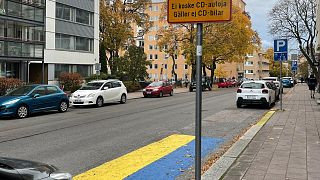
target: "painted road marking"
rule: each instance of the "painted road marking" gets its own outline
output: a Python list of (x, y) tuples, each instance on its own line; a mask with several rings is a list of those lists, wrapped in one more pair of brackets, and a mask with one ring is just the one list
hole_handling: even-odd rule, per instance
[[(146, 180), (144, 179), (153, 180), (173, 180), (193, 166), (195, 161), (194, 157), (195, 153), (195, 139), (193, 141), (162, 158), (147, 166), (126, 178), (125, 180)], [(219, 146), (224, 140), (220, 138), (201, 137), (201, 142), (202, 146), (201, 153), (201, 157), (205, 157), (211, 152), (218, 148)]]
[(262, 126), (272, 117), (275, 112), (276, 111), (270, 111), (266, 113), (256, 125), (261, 126)]
[(125, 155), (121, 157), (101, 165), (86, 172), (78, 175), (73, 178), (75, 180), (117, 180), (125, 178), (146, 166), (156, 161), (172, 152), (181, 147), (189, 143), (194, 140), (194, 136), (184, 135), (172, 135), (159, 141), (146, 146)]

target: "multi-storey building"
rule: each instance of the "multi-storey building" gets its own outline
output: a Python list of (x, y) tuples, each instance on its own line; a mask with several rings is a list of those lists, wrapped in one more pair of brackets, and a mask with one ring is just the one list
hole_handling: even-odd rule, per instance
[(243, 65), (244, 72), (244, 76), (245, 78), (254, 79), (259, 79), (270, 76), (269, 75), (269, 64), (270, 66), (269, 60), (264, 58), (264, 56), (262, 52), (256, 52), (256, 51), (252, 54), (248, 54), (246, 57), (246, 59)]
[(99, 62), (99, 0), (0, 0), (0, 44), (1, 76), (19, 78), (26, 82), (42, 82), (42, 69), (44, 69), (44, 82), (55, 83), (59, 75), (63, 72), (79, 72), (84, 78), (94, 73), (94, 64)]
[(8, 77), (19, 78), (24, 81), (28, 81), (28, 73), (33, 71), (28, 69), (31, 61), (43, 63), (45, 42), (45, 14), (46, 2), (43, 0), (0, 0), (0, 77)]

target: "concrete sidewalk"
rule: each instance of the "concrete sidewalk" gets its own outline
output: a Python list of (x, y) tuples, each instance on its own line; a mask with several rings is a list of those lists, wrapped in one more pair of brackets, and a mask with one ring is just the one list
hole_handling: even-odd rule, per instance
[[(140, 91), (128, 93), (128, 98), (126, 99), (132, 99), (143, 98), (143, 95), (142, 90)], [(174, 95), (175, 93), (177, 94), (182, 93), (189, 92), (189, 89), (187, 88), (175, 88), (174, 91)]]
[[(320, 98), (319, 94), (316, 94), (316, 99), (311, 99), (308, 87), (304, 84), (298, 84), (284, 96), (283, 105), (284, 111), (277, 111), (252, 139), (248, 145), (243, 150), (233, 163), (224, 174), (221, 179), (232, 180), (282, 180), (320, 180), (320, 107), (315, 101)], [(212, 167), (203, 175), (203, 179), (220, 179), (213, 176)], [(279, 108), (278, 105), (274, 108)]]

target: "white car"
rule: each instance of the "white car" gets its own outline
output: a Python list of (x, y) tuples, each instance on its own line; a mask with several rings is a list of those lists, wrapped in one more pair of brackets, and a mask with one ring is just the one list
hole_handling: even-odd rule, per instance
[(126, 103), (127, 97), (127, 90), (122, 81), (114, 79), (110, 79), (108, 80), (100, 80), (92, 81), (83, 86), (78, 90), (71, 94), (71, 96), (69, 99), (70, 102), (74, 107), (88, 105), (95, 105), (98, 107), (100, 107), (105, 103), (115, 102)]
[(242, 105), (250, 105), (261, 104), (268, 108), (270, 108), (276, 101), (275, 89), (274, 91), (273, 86), (270, 82), (266, 81), (244, 81), (240, 86), (237, 91), (236, 99), (236, 103), (238, 108), (242, 107)]

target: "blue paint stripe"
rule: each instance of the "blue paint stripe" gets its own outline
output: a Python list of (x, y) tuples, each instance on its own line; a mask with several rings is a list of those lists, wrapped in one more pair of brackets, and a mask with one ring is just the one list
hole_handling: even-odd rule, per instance
[[(155, 162), (147, 166), (133, 174), (127, 177), (126, 180), (169, 180), (174, 179), (193, 166), (195, 162), (194, 156), (195, 154), (195, 142), (194, 140), (189, 143)], [(206, 156), (211, 152), (218, 148), (218, 147), (224, 140), (220, 138), (202, 137), (202, 145), (201, 154), (202, 158)]]

